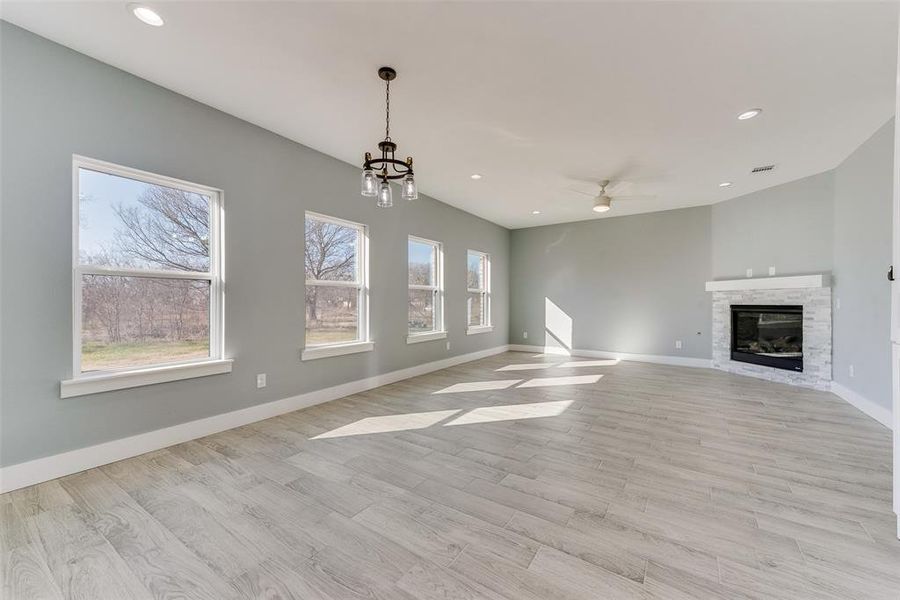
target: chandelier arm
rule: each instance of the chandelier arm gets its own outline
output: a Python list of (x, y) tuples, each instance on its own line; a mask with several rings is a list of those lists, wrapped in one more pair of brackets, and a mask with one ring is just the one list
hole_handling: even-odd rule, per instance
[[(376, 158), (365, 161), (364, 165), (364, 169), (370, 169), (376, 172), (376, 177), (385, 181), (401, 179), (408, 175), (413, 174), (413, 169), (408, 163), (397, 159), (385, 159)], [(395, 174), (390, 174), (389, 167)]]

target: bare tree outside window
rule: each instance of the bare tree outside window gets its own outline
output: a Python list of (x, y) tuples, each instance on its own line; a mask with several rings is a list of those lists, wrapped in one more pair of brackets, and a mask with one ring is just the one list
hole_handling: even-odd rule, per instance
[(410, 236), (408, 244), (408, 333), (412, 336), (436, 331), (442, 328), (440, 313), (441, 308), (440, 267), (440, 243)]
[(306, 283), (306, 345), (310, 346), (357, 341), (362, 336), (359, 309), (359, 296), (362, 289), (359, 259), (362, 236), (361, 228), (350, 224), (339, 223), (323, 218), (307, 215), (305, 223), (305, 248), (304, 259)]
[(209, 199), (199, 194), (158, 186), (150, 186), (137, 198), (137, 205), (116, 205), (114, 209), (122, 227), (116, 230), (115, 241), (119, 251), (131, 259), (151, 265), (156, 268), (189, 271), (208, 272), (210, 259), (209, 246)]
[(490, 298), (489, 255), (480, 252), (469, 250), (467, 254), (467, 323), (469, 328), (490, 327), (490, 312), (489, 308)]
[[(210, 223), (211, 201), (207, 195), (149, 183), (113, 174), (81, 168), (79, 172), (79, 262), (81, 266), (81, 371), (114, 370), (210, 357), (210, 294), (211, 282)], [(197, 272), (197, 279), (166, 275), (166, 272)]]

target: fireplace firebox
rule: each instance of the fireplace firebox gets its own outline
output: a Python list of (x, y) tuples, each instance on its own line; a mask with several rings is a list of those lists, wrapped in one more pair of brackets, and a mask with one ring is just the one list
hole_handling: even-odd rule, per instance
[(798, 305), (731, 305), (731, 360), (795, 371), (803, 372), (803, 307)]

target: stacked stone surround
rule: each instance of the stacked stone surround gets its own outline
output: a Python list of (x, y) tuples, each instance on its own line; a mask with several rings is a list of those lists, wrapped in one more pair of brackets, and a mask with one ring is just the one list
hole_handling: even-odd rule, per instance
[[(785, 383), (804, 386), (829, 391), (832, 378), (832, 316), (830, 287), (815, 288), (804, 288), (720, 291), (713, 292), (713, 367), (725, 371)], [(803, 373), (734, 361), (730, 359), (731, 339), (731, 305), (803, 305), (803, 336), (804, 368)]]

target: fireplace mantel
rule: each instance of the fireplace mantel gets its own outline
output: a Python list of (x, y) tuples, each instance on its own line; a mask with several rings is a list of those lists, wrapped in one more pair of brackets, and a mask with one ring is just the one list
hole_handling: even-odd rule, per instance
[(830, 287), (830, 278), (828, 274), (813, 274), (809, 275), (778, 277), (751, 278), (728, 280), (706, 281), (706, 292), (757, 290), (786, 289), (818, 288)]

